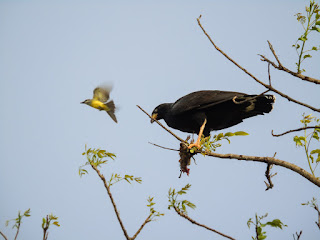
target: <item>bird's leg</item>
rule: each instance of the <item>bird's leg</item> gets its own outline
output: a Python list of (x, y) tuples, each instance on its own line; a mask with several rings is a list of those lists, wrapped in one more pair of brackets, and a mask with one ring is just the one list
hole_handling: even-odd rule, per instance
[(205, 119), (201, 127), (200, 128), (199, 135), (198, 133), (198, 138), (196, 142), (189, 145), (188, 148), (189, 149), (190, 149), (195, 146), (196, 147), (199, 149), (201, 148), (200, 143), (201, 137), (203, 133), (205, 126), (207, 122), (207, 120)]

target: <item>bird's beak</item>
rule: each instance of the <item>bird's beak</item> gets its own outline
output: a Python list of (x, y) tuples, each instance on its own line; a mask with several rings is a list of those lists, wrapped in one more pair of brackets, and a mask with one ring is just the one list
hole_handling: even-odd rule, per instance
[(158, 114), (156, 113), (152, 114), (152, 116), (153, 120), (152, 118), (150, 122), (153, 123), (157, 118)]
[(85, 102), (84, 100), (83, 102), (79, 102), (82, 104), (86, 103)]

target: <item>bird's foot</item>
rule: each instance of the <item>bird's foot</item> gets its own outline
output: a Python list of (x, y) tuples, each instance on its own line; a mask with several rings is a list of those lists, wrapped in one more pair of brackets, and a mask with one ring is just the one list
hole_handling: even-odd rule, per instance
[(188, 149), (192, 149), (190, 148), (195, 147), (198, 149), (202, 148), (201, 147), (200, 143), (196, 142), (197, 143), (191, 143), (188, 147)]

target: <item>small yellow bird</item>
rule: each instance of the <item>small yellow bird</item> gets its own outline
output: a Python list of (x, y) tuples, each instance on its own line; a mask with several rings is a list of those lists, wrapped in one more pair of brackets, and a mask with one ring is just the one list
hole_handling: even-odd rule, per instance
[(109, 100), (109, 96), (111, 91), (111, 87), (105, 87), (100, 86), (100, 87), (95, 88), (93, 92), (93, 99), (87, 99), (84, 101), (80, 103), (85, 104), (86, 104), (101, 111), (102, 110), (106, 111), (113, 120), (117, 123), (117, 120), (115, 114), (115, 105), (113, 101), (113, 100), (106, 102)]

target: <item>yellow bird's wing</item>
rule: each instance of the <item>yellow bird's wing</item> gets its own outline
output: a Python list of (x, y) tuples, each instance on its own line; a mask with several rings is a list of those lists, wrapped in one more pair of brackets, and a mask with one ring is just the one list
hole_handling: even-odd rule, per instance
[(96, 100), (100, 101), (104, 103), (108, 101), (110, 93), (112, 89), (112, 87), (106, 86), (101, 86), (96, 88), (95, 88), (93, 92), (93, 99)]

